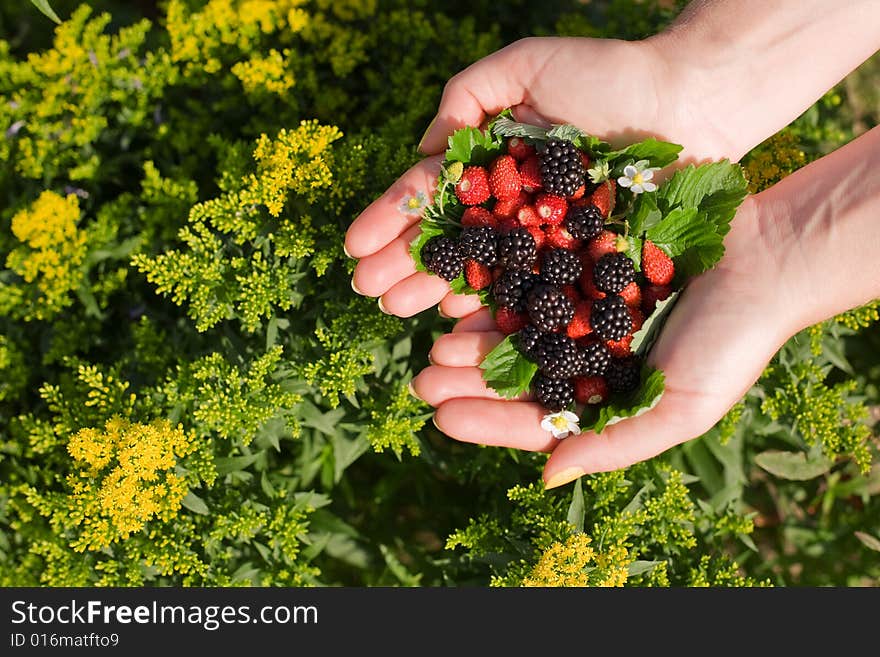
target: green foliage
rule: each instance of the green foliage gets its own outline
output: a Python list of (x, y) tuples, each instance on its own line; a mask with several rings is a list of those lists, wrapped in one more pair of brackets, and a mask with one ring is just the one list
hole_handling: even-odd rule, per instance
[[(641, 38), (673, 19), (676, 3), (627, 0), (533, 3), (282, 0), (170, 0), (150, 19), (139, 14), (142, 3), (96, 0), (80, 7), (60, 0), (50, 3), (66, 21), (57, 28), (27, 2), (0, 6), (0, 267), (0, 585), (482, 585), (555, 584), (626, 585), (877, 584), (880, 482), (874, 433), (880, 392), (876, 303), (822, 323), (789, 342), (755, 388), (707, 435), (633, 469), (583, 478), (580, 488), (546, 492), (537, 482), (545, 456), (451, 442), (429, 422), (429, 409), (405, 390), (435, 336), (449, 327), (432, 313), (402, 322), (348, 291), (353, 264), (342, 253), (342, 235), (353, 218), (419, 157), (414, 149), (449, 77), (474, 60), (530, 32)], [(865, 68), (743, 162), (753, 192), (846, 141), (873, 121), (871, 68)], [(809, 480), (790, 479), (792, 469), (765, 471), (767, 451), (828, 467)], [(634, 209), (645, 231), (659, 224), (665, 214), (647, 203)], [(447, 184), (443, 220), (455, 223), (461, 210)], [(415, 210), (429, 199), (396, 199)], [(592, 139), (596, 153), (611, 149)], [(440, 181), (454, 183), (451, 167)]]

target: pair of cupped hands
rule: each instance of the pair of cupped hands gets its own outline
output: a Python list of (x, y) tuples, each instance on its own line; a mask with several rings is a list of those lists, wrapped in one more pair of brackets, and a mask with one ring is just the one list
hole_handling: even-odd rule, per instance
[[(420, 150), (430, 156), (411, 168), (353, 222), (346, 236), (346, 253), (359, 260), (351, 283), (356, 292), (377, 298), (382, 311), (406, 318), (438, 304), (441, 313), (458, 320), (451, 332), (438, 338), (429, 355), (431, 365), (417, 375), (410, 386), (416, 395), (436, 408), (435, 423), (446, 435), (465, 442), (551, 452), (543, 476), (547, 488), (562, 485), (584, 474), (618, 469), (648, 458), (707, 431), (743, 396), (793, 329), (785, 324), (786, 313), (779, 300), (794, 297), (764, 283), (775, 281), (772, 232), (761, 219), (754, 196), (745, 199), (725, 240), (726, 252), (719, 265), (689, 282), (650, 355), (650, 362), (666, 374), (666, 390), (659, 404), (646, 414), (609, 426), (599, 435), (588, 432), (559, 441), (540, 427), (545, 412), (535, 401), (502, 399), (485, 384), (479, 365), (485, 355), (503, 339), (491, 315), (475, 296), (454, 295), (443, 279), (417, 271), (408, 249), (419, 230), (418, 217), (401, 211), (402, 202), (421, 193), (431, 198), (449, 134), (466, 125), (476, 126), (505, 107), (512, 107), (515, 119), (534, 124), (571, 123), (616, 145), (652, 136), (685, 145), (677, 165), (727, 157), (736, 161), (743, 155), (723, 133), (723, 117), (702, 116), (697, 99), (651, 51), (652, 43), (586, 39), (541, 38), (519, 41), (474, 64), (451, 79), (444, 90), (437, 115), (421, 141)], [(614, 67), (587, 64), (598, 62), (616, 62)]]

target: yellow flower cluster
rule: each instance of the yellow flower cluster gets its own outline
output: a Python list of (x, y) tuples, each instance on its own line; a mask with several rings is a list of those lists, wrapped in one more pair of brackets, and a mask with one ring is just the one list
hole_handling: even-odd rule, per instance
[(6, 260), (6, 266), (22, 278), (25, 285), (0, 285), (0, 313), (14, 314), (26, 320), (43, 320), (51, 318), (72, 302), (69, 293), (79, 287), (83, 278), (82, 266), (87, 253), (87, 234), (76, 226), (80, 217), (79, 200), (74, 194), (63, 197), (52, 191), (44, 191), (32, 205), (12, 217), (12, 232), (21, 244), (11, 250)]
[(564, 543), (555, 542), (546, 549), (534, 567), (530, 575), (523, 580), (523, 586), (532, 587), (556, 586), (575, 587), (595, 586), (600, 587), (616, 587), (624, 585), (628, 577), (628, 568), (631, 561), (627, 548), (621, 545), (613, 545), (602, 551), (596, 552), (591, 544), (591, 538), (583, 533), (575, 533), (568, 537)]
[(82, 530), (71, 546), (75, 551), (99, 550), (142, 529), (149, 520), (156, 518), (166, 521), (176, 516), (188, 489), (184, 479), (173, 471), (178, 460), (195, 449), (192, 435), (164, 420), (158, 420), (149, 425), (133, 423), (116, 416), (107, 421), (103, 429), (89, 428), (80, 430), (70, 440), (67, 451), (82, 469), (67, 478), (71, 491), (68, 522)]
[(294, 86), (295, 80), (293, 75), (289, 72), (285, 61), (289, 54), (288, 49), (281, 53), (272, 48), (266, 56), (256, 56), (246, 61), (237, 63), (232, 67), (231, 71), (241, 82), (246, 92), (250, 94), (257, 94), (267, 92), (281, 95)]
[(787, 131), (781, 131), (753, 150), (744, 161), (743, 165), (749, 184), (749, 193), (756, 193), (768, 188), (796, 170), (807, 164), (807, 159), (795, 135)]

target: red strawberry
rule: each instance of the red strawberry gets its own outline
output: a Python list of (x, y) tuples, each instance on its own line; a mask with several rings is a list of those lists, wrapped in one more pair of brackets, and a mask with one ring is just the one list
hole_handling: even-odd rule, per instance
[(498, 221), (493, 214), (483, 207), (474, 206), (466, 208), (462, 216), (461, 221), (462, 226), (488, 226), (496, 229), (498, 225)]
[(592, 300), (598, 300), (603, 298), (607, 295), (596, 288), (593, 278), (593, 269), (592, 260), (588, 263), (585, 263), (579, 280), (580, 287), (585, 297)]
[(535, 241), (536, 245), (536, 249), (540, 250), (545, 244), (547, 240), (547, 237), (543, 230), (538, 226), (527, 226), (527, 229), (533, 237)]
[(573, 202), (577, 201), (583, 198), (585, 194), (586, 189), (585, 185), (581, 185), (575, 192), (575, 193), (568, 197), (569, 203), (574, 204)]
[(641, 310), (637, 307), (633, 306), (629, 306), (628, 308), (630, 315), (632, 319), (633, 326), (631, 332), (634, 333), (642, 328), (645, 319), (644, 315)]
[(582, 243), (571, 235), (565, 226), (561, 225), (555, 225), (547, 228), (545, 232), (547, 237), (548, 244), (557, 248), (562, 248), (570, 250), (575, 250), (580, 248)]
[(535, 148), (525, 142), (522, 138), (516, 137), (509, 138), (507, 145), (508, 153), (519, 161), (525, 160), (536, 153)]
[(620, 295), (624, 300), (627, 306), (631, 308), (637, 308), (641, 305), (642, 297), (640, 288), (634, 280), (626, 286), (620, 293)]
[(500, 307), (496, 312), (495, 319), (497, 326), (502, 333), (509, 335), (514, 333), (520, 330), (528, 324), (528, 316), (524, 313), (517, 313), (505, 307)]
[(518, 210), (529, 201), (529, 195), (524, 192), (520, 192), (514, 199), (499, 199), (495, 205), (492, 212), (497, 218), (505, 218), (515, 216)]
[(537, 196), (535, 204), (536, 211), (544, 223), (550, 225), (557, 225), (561, 224), (565, 217), (567, 211), (568, 205), (564, 198), (552, 194), (542, 193)]
[(495, 159), (490, 168), (489, 179), (489, 187), (492, 194), (500, 200), (515, 199), (519, 195), (522, 185), (520, 175), (516, 165), (515, 159), (509, 155), (502, 155)]
[(590, 323), (590, 317), (593, 301), (588, 299), (576, 303), (574, 317), (568, 325), (566, 331), (568, 336), (574, 339), (582, 338), (592, 332), (592, 327)]
[(467, 282), (473, 289), (478, 290), (488, 287), (493, 281), (492, 273), (488, 266), (470, 259), (465, 262), (465, 278)]
[(542, 221), (534, 207), (530, 205), (525, 205), (517, 210), (516, 216), (519, 224), (528, 227), (532, 226), (537, 227), (541, 225)]
[(520, 166), (520, 173), (523, 189), (528, 192), (533, 192), (542, 188), (542, 179), (540, 165), (540, 159), (536, 154), (526, 159)]
[(616, 182), (613, 180), (608, 180), (601, 183), (597, 189), (592, 194), (590, 198), (591, 203), (597, 207), (607, 219), (615, 208), (616, 196)]
[(575, 398), (578, 403), (585, 404), (600, 404), (607, 400), (609, 395), (609, 391), (605, 379), (600, 376), (594, 376), (592, 377), (575, 377), (573, 381), (575, 392)]
[(605, 230), (590, 241), (587, 248), (590, 256), (596, 263), (603, 255), (617, 251), (617, 234), (607, 230)]
[(656, 285), (667, 285), (671, 282), (674, 275), (674, 266), (673, 262), (666, 253), (647, 239), (644, 243), (642, 253), (642, 270), (649, 281)]
[(627, 335), (617, 341), (609, 340), (605, 341), (605, 345), (614, 357), (623, 358), (630, 356), (632, 352), (630, 348), (633, 339), (632, 335)]
[(642, 310), (646, 316), (650, 315), (654, 310), (658, 302), (664, 300), (669, 297), (672, 292), (671, 286), (665, 285), (645, 285), (642, 291)]
[(456, 195), (463, 204), (468, 205), (477, 205), (486, 201), (490, 195), (488, 176), (486, 171), (483, 167), (475, 166), (464, 168), (461, 178), (457, 184), (455, 190)]
[(584, 151), (579, 151), (579, 153), (580, 157), (585, 169), (589, 169), (590, 167), (591, 161), (587, 153), (583, 152)]
[(508, 217), (499, 220), (498, 225), (498, 231), (503, 234), (505, 234), (515, 229), (520, 227), (516, 217)]

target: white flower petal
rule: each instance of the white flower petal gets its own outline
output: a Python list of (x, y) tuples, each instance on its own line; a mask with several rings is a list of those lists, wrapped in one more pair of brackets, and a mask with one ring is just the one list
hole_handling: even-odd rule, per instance
[(569, 435), (569, 431), (562, 431), (554, 433), (554, 437), (560, 440), (561, 440), (565, 438)]
[(553, 424), (551, 416), (545, 416), (541, 422), (541, 428), (544, 430), (555, 434), (557, 428)]
[(624, 176), (629, 178), (633, 178), (639, 171), (635, 166), (631, 165), (626, 165), (623, 171)]
[(562, 417), (571, 423), (577, 423), (579, 420), (578, 416), (574, 413), (570, 411), (562, 411)]
[(632, 185), (632, 179), (628, 177), (622, 176), (617, 179), (618, 184), (622, 187), (627, 188)]
[(639, 194), (643, 192), (644, 188), (642, 184), (633, 184), (630, 189), (635, 194)]
[(647, 182), (643, 183), (643, 185), (645, 192), (653, 192), (657, 190), (657, 186), (655, 183), (651, 182)]
[(648, 165), (649, 164), (649, 160), (645, 159), (644, 160), (640, 160), (635, 163), (635, 166), (638, 171), (644, 171)]
[(654, 170), (652, 169), (645, 169), (642, 173), (642, 178), (644, 181), (648, 181), (652, 179), (654, 174)]
[(580, 435), (581, 433), (581, 428), (576, 425), (573, 426), (569, 428), (572, 434), (576, 435)]

